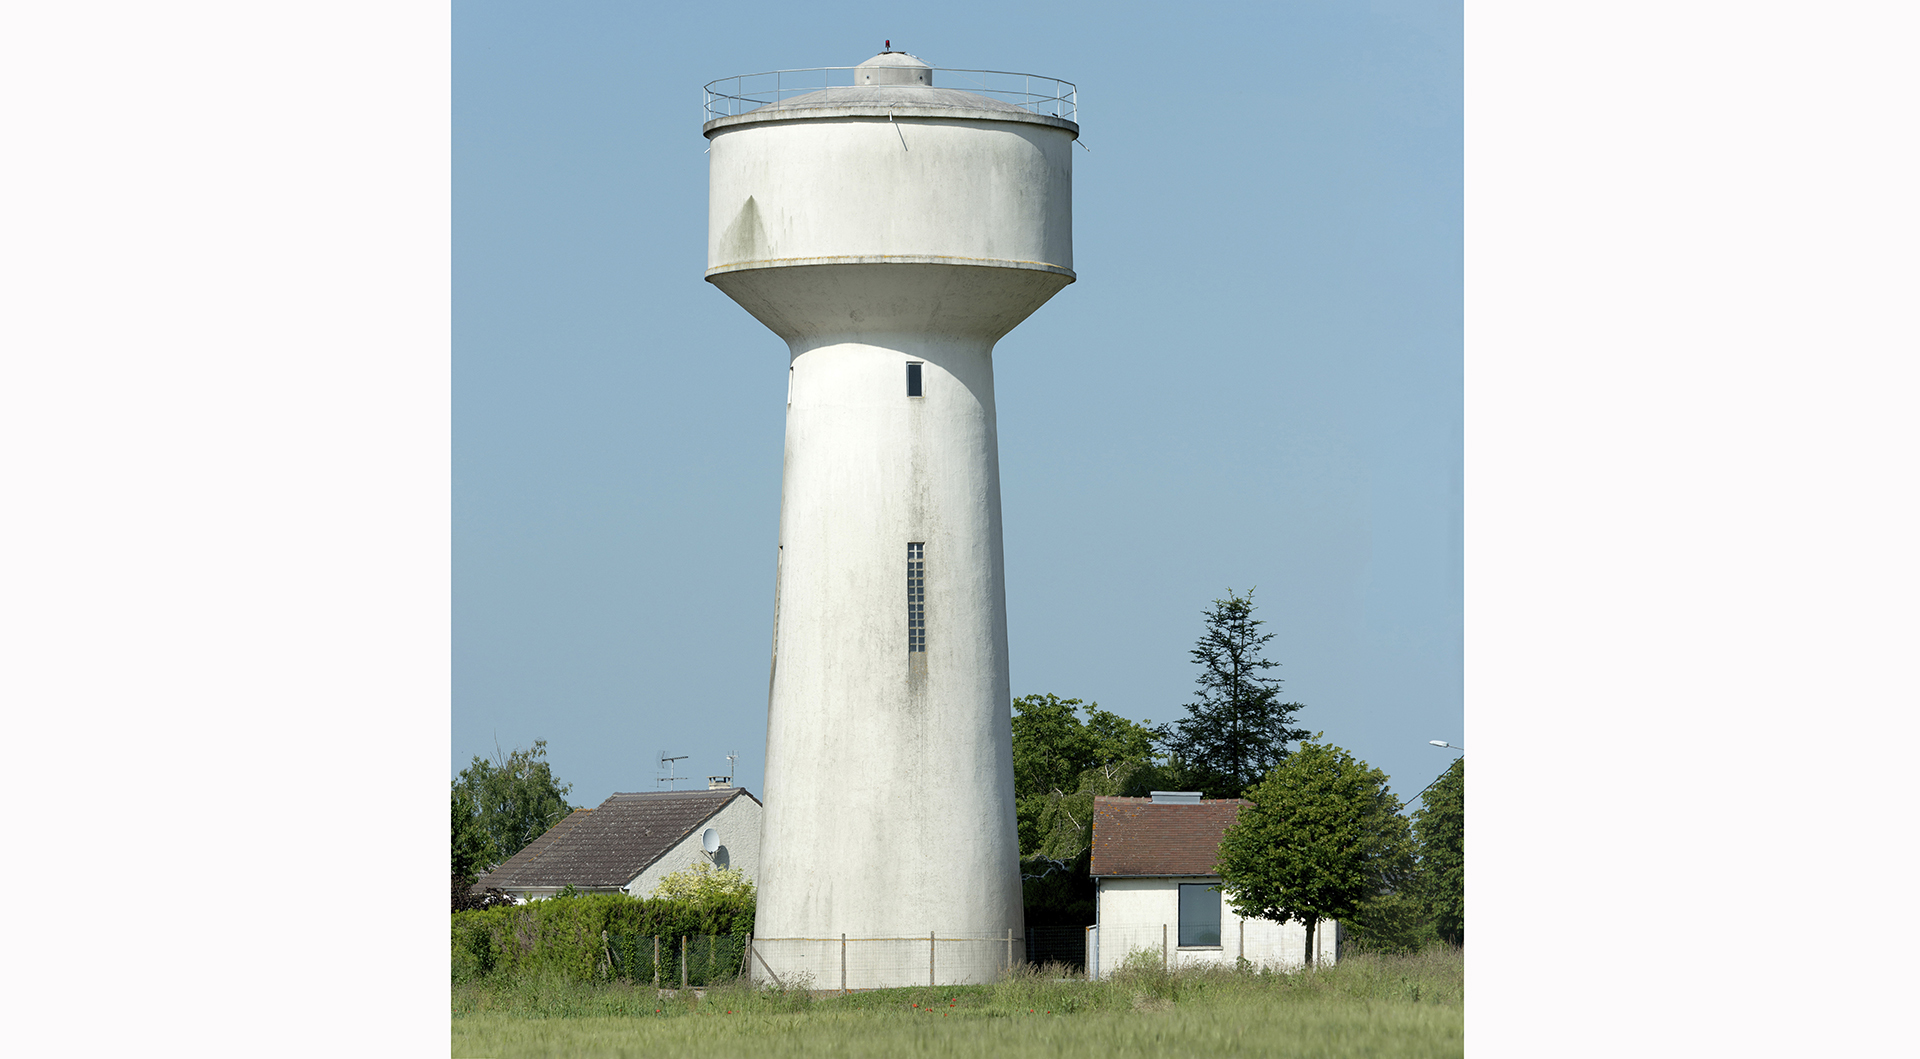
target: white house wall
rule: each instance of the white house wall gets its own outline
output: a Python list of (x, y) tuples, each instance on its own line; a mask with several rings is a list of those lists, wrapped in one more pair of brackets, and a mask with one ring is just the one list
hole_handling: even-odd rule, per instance
[[(1118, 970), (1130, 952), (1147, 950), (1158, 960), (1163, 955), (1176, 967), (1218, 964), (1231, 967), (1242, 957), (1258, 967), (1276, 969), (1298, 968), (1304, 963), (1305, 927), (1299, 921), (1280, 924), (1261, 918), (1241, 919), (1223, 893), (1221, 905), (1221, 945), (1216, 947), (1179, 947), (1179, 884), (1220, 884), (1217, 878), (1155, 877), (1151, 878), (1103, 878), (1098, 881), (1096, 913), (1098, 922), (1097, 953), (1098, 976), (1104, 978)], [(1316, 961), (1331, 963), (1337, 956), (1338, 924), (1323, 920), (1316, 938)]]
[(708, 860), (701, 843), (701, 833), (710, 826), (719, 832), (721, 847), (713, 859), (717, 865), (741, 870), (749, 880), (758, 885), (760, 858), (761, 807), (748, 796), (743, 795), (733, 799), (716, 815), (694, 829), (693, 833), (671, 848), (625, 887), (626, 892), (636, 897), (647, 897), (667, 874)]

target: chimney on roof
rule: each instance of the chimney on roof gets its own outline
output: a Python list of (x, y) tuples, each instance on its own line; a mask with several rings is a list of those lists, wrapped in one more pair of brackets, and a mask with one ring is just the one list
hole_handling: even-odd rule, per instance
[(1200, 804), (1202, 799), (1202, 792), (1188, 792), (1160, 791), (1150, 791), (1152, 804), (1196, 805)]

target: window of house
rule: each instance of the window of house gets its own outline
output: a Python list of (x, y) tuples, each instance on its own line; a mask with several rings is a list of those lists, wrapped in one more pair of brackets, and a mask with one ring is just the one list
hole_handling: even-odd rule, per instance
[(908, 618), (908, 653), (922, 653), (926, 651), (925, 626), (925, 571), (924, 542), (908, 543), (907, 578)]
[(1184, 947), (1216, 947), (1221, 945), (1221, 894), (1214, 884), (1179, 884), (1179, 946)]
[(907, 377), (907, 396), (912, 397), (923, 397), (922, 382), (922, 370), (923, 364), (919, 362), (910, 362), (906, 365)]

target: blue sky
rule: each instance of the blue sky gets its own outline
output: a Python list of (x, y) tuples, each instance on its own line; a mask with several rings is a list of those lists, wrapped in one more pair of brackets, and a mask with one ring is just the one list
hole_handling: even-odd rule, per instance
[(729, 74), (860, 62), (888, 40), (937, 66), (1033, 71), (1078, 83), (1085, 150), (1075, 155), (1076, 283), (1001, 342), (996, 352), (1013, 694), (1051, 692), (1159, 723), (1180, 715), (1195, 685), (1189, 653), (1210, 600), (1252, 587), (1299, 722), (1387, 771), (1403, 797), (1421, 789), (1451, 758), (1426, 740), (1462, 741), (1461, 9), (1417, 3), (1085, 7), (993, 4), (903, 16), (898, 5), (838, 5), (831, 14), (782, 5), (466, 4), (454, 8), (453, 766), (542, 738), (577, 804), (655, 786), (658, 752), (691, 755), (681, 768), (703, 777), (737, 750), (740, 782), (760, 789), (784, 405), (785, 345), (703, 280), (706, 192), (700, 85)]

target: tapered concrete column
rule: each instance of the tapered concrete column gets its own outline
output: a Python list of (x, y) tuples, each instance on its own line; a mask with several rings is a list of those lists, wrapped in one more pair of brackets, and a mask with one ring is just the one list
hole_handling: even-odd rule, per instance
[[(782, 938), (850, 939), (852, 988), (927, 982), (929, 931), (938, 938), (935, 969), (940, 982), (988, 981), (1004, 966), (1006, 932), (1023, 933), (1010, 745), (1010, 697), (993, 366), (993, 343), (1071, 281), (1070, 146), (1078, 126), (893, 75), (891, 84), (837, 90), (713, 122), (709, 280), (788, 342), (790, 383), (779, 539), (756, 948), (777, 972), (839, 978), (839, 943), (781, 943)], [(862, 948), (861, 938), (919, 938)]]

